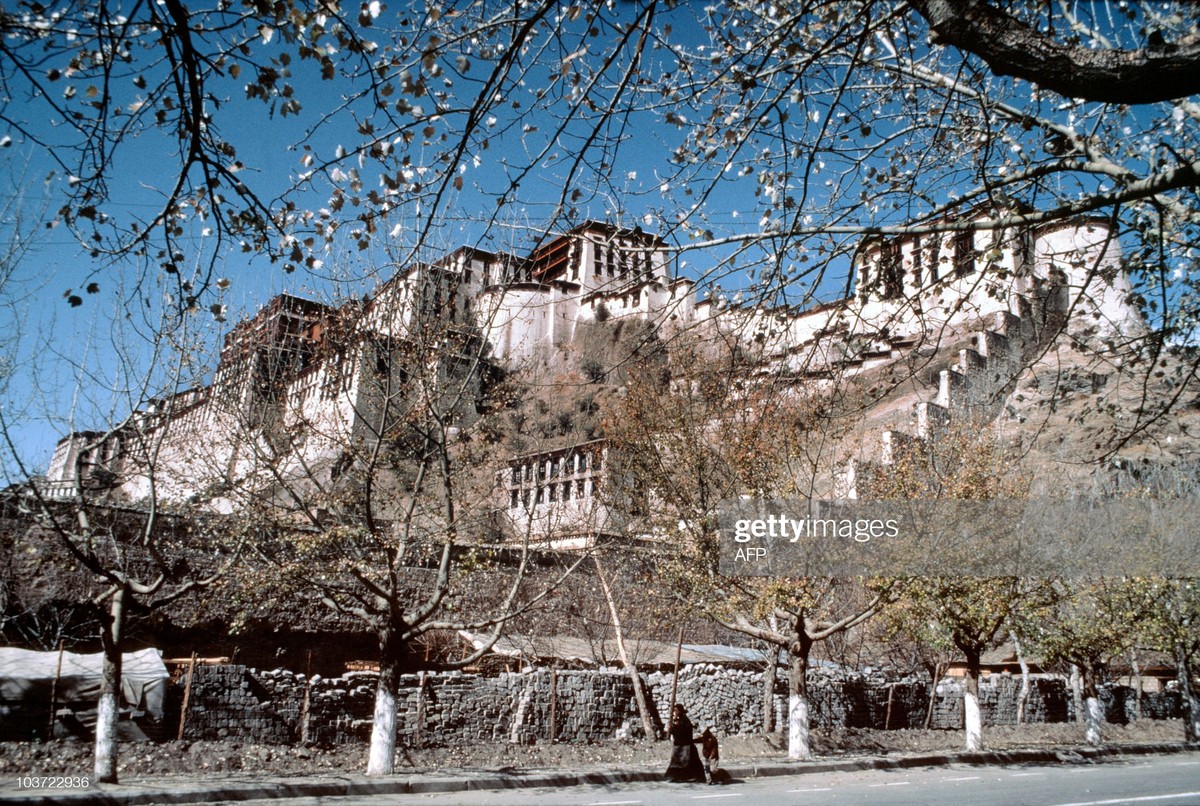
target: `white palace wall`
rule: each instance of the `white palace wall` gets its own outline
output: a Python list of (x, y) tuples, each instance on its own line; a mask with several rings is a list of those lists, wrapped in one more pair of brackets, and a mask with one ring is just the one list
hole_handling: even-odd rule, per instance
[[(47, 490), (64, 497), (75, 493), (74, 478), (100, 461), (120, 476), (119, 498), (135, 502), (151, 495), (147, 446), (157, 445), (153, 493), (170, 502), (205, 496), (217, 509), (235, 509), (239, 504), (213, 492), (278, 472), (292, 478), (333, 462), (361, 419), (365, 340), (335, 360), (316, 349), (323, 321), (348, 320), (358, 337), (420, 338), (419, 324), (431, 315), (478, 333), (494, 363), (516, 370), (573, 342), (580, 324), (629, 318), (652, 322), (664, 336), (685, 331), (736, 343), (762, 367), (818, 374), (839, 366), (847, 371), (887, 357), (899, 342), (938, 337), (944, 331), (1034, 305), (1072, 316), (1067, 330), (1076, 335), (1100, 338), (1140, 333), (1144, 328), (1121, 264), (1121, 248), (1102, 221), (1086, 220), (1033, 229), (963, 230), (865, 241), (855, 258), (855, 296), (807, 309), (729, 305), (714, 299), (697, 300), (693, 282), (669, 277), (669, 250), (657, 236), (590, 222), (546, 242), (524, 259), (463, 248), (433, 263), (413, 267), (389, 280), (366, 305), (345, 312), (292, 297), (279, 297), (255, 317), (239, 325), (229, 337), (212, 387), (187, 393), (133, 418), (132, 433), (78, 434), (61, 441), (48, 472)], [(255, 368), (262, 345), (285, 353), (292, 362), (277, 401), (255, 404)], [(293, 440), (283, 448), (267, 439), (263, 424), (270, 418)], [(99, 460), (77, 461), (86, 449)]]

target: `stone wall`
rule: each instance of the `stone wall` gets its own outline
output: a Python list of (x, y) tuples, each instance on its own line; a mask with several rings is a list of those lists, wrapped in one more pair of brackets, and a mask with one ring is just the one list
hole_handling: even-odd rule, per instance
[[(399, 699), (399, 741), (410, 746), (425, 744), (456, 745), (490, 742), (534, 743), (544, 741), (591, 742), (639, 735), (642, 730), (629, 677), (620, 670), (580, 671), (537, 670), (489, 677), (452, 672), (402, 676)], [(371, 728), (376, 674), (358, 671), (333, 679), (300, 675), (285, 670), (261, 671), (235, 666), (197, 667), (189, 699), (184, 738), (239, 738), (252, 742), (334, 744), (366, 740)], [(811, 725), (815, 727), (923, 728), (930, 705), (928, 684), (912, 678), (897, 678), (879, 674), (837, 674), (818, 669), (809, 675)], [(763, 672), (701, 664), (683, 668), (674, 694), (698, 727), (712, 726), (719, 735), (760, 732), (762, 723)], [(1063, 679), (1034, 678), (1025, 713), (1028, 722), (1063, 722), (1074, 718), (1070, 693)], [(982, 681), (980, 695), (985, 724), (1015, 724), (1020, 678), (997, 674)], [(961, 682), (948, 678), (936, 686), (931, 727), (961, 729), (963, 694)], [(653, 672), (643, 677), (657, 726), (661, 729), (671, 701), (672, 673)], [(1136, 707), (1131, 689), (1110, 685), (1101, 691), (1109, 722), (1129, 722)], [(1177, 718), (1183, 713), (1181, 699), (1175, 691), (1143, 695), (1143, 715), (1152, 718)], [(777, 726), (785, 724), (787, 700), (786, 675), (777, 676), (772, 701)]]
[(221, 739), (233, 737), (253, 737), (256, 742), (290, 744), (300, 739), (300, 727), (302, 720), (303, 692), (296, 689), (288, 672), (285, 685), (279, 685), (274, 672), (256, 673), (241, 665), (197, 666), (194, 670), (191, 689), (188, 695), (184, 739)]
[[(487, 741), (531, 743), (549, 739), (552, 730), (565, 741), (593, 742), (630, 732), (632, 723), (638, 719), (631, 682), (624, 673), (611, 672), (539, 670), (488, 677), (452, 672), (401, 676), (399, 698), (398, 732), (402, 743), (466, 744)], [(363, 740), (370, 734), (377, 674), (357, 671), (338, 678), (311, 678), (280, 669), (262, 672), (241, 665), (197, 667), (189, 697), (184, 737), (189, 739), (239, 737), (257, 742), (335, 744)]]
[[(1065, 680), (1052, 678), (1032, 678), (1030, 692), (1025, 708), (1026, 722), (1064, 722), (1072, 719), (1071, 694)], [(1011, 725), (1017, 723), (1018, 700), (1020, 693), (1020, 678), (1003, 674), (985, 678), (980, 687), (980, 704), (985, 725)], [(937, 688), (932, 728), (958, 729), (963, 725), (964, 682), (957, 680), (947, 679), (940, 682)]]
[[(676, 701), (684, 705), (691, 720), (698, 727), (711, 726), (721, 735), (761, 732), (762, 718), (763, 681), (762, 672), (727, 668), (711, 664), (697, 664), (681, 668), (676, 692)], [(655, 672), (646, 676), (648, 694), (652, 699), (660, 727), (664, 725), (670, 709), (672, 681), (674, 674)]]

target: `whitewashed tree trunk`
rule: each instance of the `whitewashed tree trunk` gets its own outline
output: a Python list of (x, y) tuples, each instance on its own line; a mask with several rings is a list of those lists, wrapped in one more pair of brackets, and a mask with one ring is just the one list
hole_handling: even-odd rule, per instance
[(1185, 725), (1185, 737), (1188, 742), (1193, 743), (1200, 743), (1200, 698), (1194, 690), (1189, 693), (1187, 698), (1188, 708)]
[(118, 783), (118, 725), (122, 670), (122, 638), (125, 609), (125, 589), (120, 589), (112, 595), (108, 619), (101, 627), (104, 654), (95, 735), (93, 774), (98, 783)]
[[(94, 775), (99, 782), (108, 783), (116, 783), (118, 779), (117, 774), (117, 726), (119, 715), (119, 684), (114, 688), (108, 684), (109, 673), (108, 669), (109, 663), (107, 657), (104, 662), (105, 670), (103, 674), (102, 691), (99, 697), (95, 735), (94, 764)], [(119, 668), (116, 674), (119, 682), (120, 673)]]
[(1103, 710), (1099, 697), (1094, 695), (1089, 695), (1086, 699), (1086, 717), (1085, 740), (1088, 745), (1099, 746), (1102, 742), (1101, 726), (1104, 722)]
[(965, 747), (968, 752), (976, 752), (983, 750), (982, 725), (982, 716), (979, 697), (979, 687), (981, 675), (980, 654), (978, 650), (966, 651), (967, 659), (967, 672), (964, 691), (964, 719)]
[(982, 722), (981, 709), (978, 694), (969, 690), (964, 693), (964, 722), (966, 745), (966, 750), (970, 752), (983, 750), (982, 731)]
[(397, 698), (395, 692), (387, 690), (384, 680), (385, 676), (381, 674), (377, 690), (366, 775), (388, 775), (393, 774), (396, 749)]
[(1130, 656), (1134, 693), (1135, 699), (1133, 712), (1131, 716), (1133, 721), (1140, 720), (1143, 714), (1143, 682), (1140, 665), (1138, 657), (1138, 649), (1135, 647), (1130, 649)]
[(813, 757), (811, 747), (809, 713), (809, 704), (807, 694), (807, 675), (808, 653), (812, 643), (802, 640), (794, 642), (789, 651), (790, 661), (789, 670), (788, 756), (794, 760), (809, 760)]
[(366, 774), (370, 776), (390, 775), (394, 772), (397, 732), (397, 705), (400, 670), (400, 659), (403, 655), (389, 627), (380, 631), (380, 674), (378, 682)]
[(1081, 694), (1084, 700), (1085, 743), (1094, 746), (1098, 746), (1102, 743), (1101, 727), (1105, 720), (1097, 686), (1097, 673), (1096, 666), (1092, 663), (1085, 663), (1078, 666), (1081, 685)]
[(809, 708), (807, 697), (803, 695), (794, 693), (789, 695), (789, 758), (795, 760), (810, 760), (812, 756), (810, 737)]
[(1080, 670), (1077, 664), (1070, 664), (1070, 671), (1069, 682), (1071, 690), (1074, 712), (1076, 722), (1085, 722), (1084, 708)]
[(656, 738), (656, 731), (638, 668), (631, 660), (626, 650), (622, 627), (616, 602), (606, 578), (599, 556), (593, 557), (596, 570), (610, 613), (619, 658), (628, 673), (635, 696), (635, 702), (642, 722), (645, 739), (652, 741)]

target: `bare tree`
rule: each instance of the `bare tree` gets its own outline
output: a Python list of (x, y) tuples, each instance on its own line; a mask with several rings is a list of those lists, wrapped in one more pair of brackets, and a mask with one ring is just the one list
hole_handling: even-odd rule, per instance
[[(728, 616), (716, 611), (715, 616), (724, 626), (762, 640), (787, 651), (789, 660), (788, 754), (791, 759), (812, 759), (810, 735), (810, 706), (807, 682), (811, 651), (814, 645), (844, 633), (873, 617), (894, 599), (894, 582), (885, 579), (855, 580), (805, 578), (779, 581), (763, 586), (749, 587), (728, 596)], [(773, 629), (752, 617), (753, 611), (768, 612), (783, 629)]]
[[(1083, 42), (1080, 34), (1088, 31), (1077, 10), (1067, 6), (1059, 12), (1058, 26), (1078, 34), (1074, 39), (1055, 36), (1054, 28), (1040, 30), (1010, 10), (985, 2), (954, 3), (937, 0), (918, 0), (911, 5), (927, 20), (937, 41), (980, 56), (995, 75), (1015, 75), (1066, 96), (1110, 103), (1141, 104), (1186, 97), (1200, 91), (1195, 67), (1200, 59), (1200, 40), (1194, 29), (1168, 41), (1170, 31), (1156, 26), (1146, 33), (1146, 46), (1129, 50), (1100, 41)], [(1053, 25), (1055, 12), (1045, 3), (1044, 13)], [(1109, 14), (1126, 14), (1125, 9), (1109, 10)]]
[[(753, 374), (754, 363), (722, 341), (685, 336), (670, 341), (669, 361), (649, 364), (635, 374), (611, 419), (608, 435), (624, 472), (613, 482), (617, 499), (646, 501), (632, 530), (660, 543), (659, 574), (679, 598), (725, 627), (789, 653), (789, 757), (811, 758), (807, 676), (812, 646), (842, 634), (872, 617), (892, 599), (892, 581), (809, 578), (763, 580), (722, 577), (719, 573), (717, 519), (722, 506), (746, 493), (759, 497), (811, 496), (832, 478), (820, 479), (818, 474), (830, 471), (833, 436), (842, 423), (826, 409), (827, 396), (800, 394), (781, 377)], [(846, 395), (847, 406), (854, 410), (853, 395)]]
[[(536, 551), (548, 547), (524, 523), (506, 520), (500, 480), (508, 473), (508, 447), (497, 439), (508, 399), (492, 392), (498, 376), (453, 296), (441, 294), (442, 275), (429, 271), (412, 288), (398, 281), (364, 305), (354, 301), (327, 307), (282, 297), (227, 344), (215, 393), (231, 403), (229, 443), (208, 458), (209, 485), (198, 485), (212, 506), (229, 506), (251, 520), (265, 537), (256, 544), (257, 560), (241, 587), (251, 589), (267, 577), (280, 580), (303, 601), (315, 602), (367, 628), (378, 640), (380, 671), (367, 774), (386, 775), (394, 770), (400, 677), (421, 663), (415, 654), (417, 643), (438, 633), (483, 635), (465, 656), (441, 661), (455, 667), (471, 665), (489, 652), (506, 624), (536, 606), (588, 553), (573, 557), (560, 572), (535, 574)], [(293, 317), (311, 317), (306, 328), (271, 325)]]
[[(155, 489), (161, 429), (155, 429), (165, 411), (151, 411), (155, 394), (187, 384), (192, 370), (184, 345), (190, 337), (190, 318), (160, 305), (145, 307), (113, 329), (109, 348), (92, 353), (82, 345), (67, 358), (67, 368), (74, 374), (76, 410), (69, 412), (38, 412), (33, 409), (44, 398), (38, 384), (62, 384), (42, 367), (14, 375), (12, 362), (22, 330), (18, 310), (28, 310), (37, 289), (22, 272), (36, 241), (36, 225), (25, 218), (38, 208), (19, 207), (18, 193), (5, 209), (6, 257), (0, 261), (0, 298), (13, 325), (0, 380), (5, 405), (0, 410), (0, 433), (6, 478), (10, 481), (9, 508), (22, 523), (15, 537), (14, 554), (54, 557), (56, 562), (18, 565), (21, 585), (39, 589), (37, 597), (61, 596), (49, 612), (69, 613), (75, 607), (86, 610), (103, 646), (104, 658), (95, 741), (95, 776), (101, 782), (117, 781), (117, 728), (121, 691), (121, 666), (130, 611), (137, 609), (151, 611), (169, 605), (220, 576), (239, 554), (239, 535), (202, 521), (185, 521), (187, 513), (166, 511)], [(59, 441), (52, 464), (57, 467), (57, 483), (47, 483), (34, 448), (21, 438), (21, 429), (33, 418), (68, 423), (68, 434)], [(130, 480), (129, 473), (143, 478), (149, 492), (134, 507), (127, 506), (114, 490)], [(58, 350), (44, 321), (34, 324), (30, 334), (44, 340), (43, 351)], [(62, 630), (59, 618), (39, 626), (35, 607), (33, 627)], [(208, 558), (194, 553), (200, 542), (207, 542)], [(95, 430), (76, 430), (75, 415)]]
[[(838, 294), (872, 305), (904, 297), (904, 312), (854, 323), (853, 339), (825, 339), (847, 322), (815, 324), (807, 334), (847, 363), (902, 349), (891, 336), (905, 315), (940, 337), (952, 329), (928, 315), (948, 290), (969, 287), (1013, 307), (1057, 296), (1062, 276), (1079, 285), (1104, 284), (1120, 322), (1079, 293), (1018, 360), (1024, 366), (1059, 358), (1067, 347), (1110, 369), (1122, 391), (1092, 410), (1106, 425), (1054, 467), (1096, 467), (1147, 434), (1153, 444), (1195, 389), (1197, 314), (1196, 273), (1199, 106), (1192, 100), (1197, 12), (1193, 4), (993, 3), (809, 0), (769, 3), (589, 5), (482, 3), (450, 8), (237, 3), (189, 6), (33, 3), (0, 13), (3, 139), (30, 145), (58, 168), (59, 218), (98, 263), (63, 295), (71, 308), (115, 287), (117, 319), (144, 305), (224, 315), (220, 261), (261, 251), (288, 270), (321, 282), (329, 249), (393, 246), (403, 266), (416, 262), (462, 218), (471, 243), (488, 247), (531, 229), (540, 240), (588, 217), (654, 226), (716, 309), (765, 321)], [(386, 528), (440, 535), (448, 557), (457, 535), (456, 472), (467, 452), (454, 402), (434, 394), (419, 406), (385, 395), (354, 416), (362, 423), (341, 465), (273, 467), (299, 437), (264, 420), (236, 431), (248, 435), (204, 500), (235, 499), (247, 489), (317, 535), (382, 537)], [(789, 415), (788, 383), (730, 395), (735, 375), (704, 377), (672, 397), (642, 391), (685, 427), (679, 440), (649, 419), (648, 489), (665, 468), (687, 470), (671, 503), (698, 551), (712, 550), (711, 512), (722, 495), (779, 491), (811, 495), (833, 460), (840, 427), (813, 427), (832, 395)], [(407, 484), (394, 498), (414, 502), (441, 484), (440, 501), (339, 518), (366, 531), (330, 529), (327, 513), (343, 511), (332, 475), (365, 480), (389, 464)], [(746, 331), (727, 348), (764, 358), (779, 345), (799, 378), (824, 383), (788, 334)], [(1026, 259), (1039, 227), (1089, 233), (1089, 250), (1053, 250), (1043, 262)], [(252, 161), (250, 143), (270, 124), (297, 156), (291, 171)], [(370, 361), (388, 378), (398, 350), (421, 371), (445, 358), (429, 342), (413, 351), (387, 339)], [(919, 383), (938, 367), (915, 349), (880, 387)], [(149, 190), (122, 181), (131, 160), (164, 166)], [(836, 415), (885, 401), (865, 383)], [(712, 451), (705, 430), (723, 417), (730, 450)], [(1068, 389), (1055, 383), (1046, 408), (1066, 410)], [(133, 276), (109, 281), (125, 263), (101, 263), (110, 257), (132, 261)], [(736, 309), (737, 295), (778, 308)], [(319, 75), (338, 101), (308, 89)], [(447, 333), (447, 352), (475, 353)], [(187, 239), (197, 230), (214, 236), (197, 249)], [(783, 463), (765, 461), (794, 436)], [(1147, 92), (1144, 75), (1170, 71)], [(314, 422), (307, 434), (340, 433)], [(1049, 416), (1024, 431), (1048, 432)]]
[(0, 528), (0, 635), (7, 644), (47, 651), (95, 640), (99, 632), (99, 624), (93, 607), (78, 594), (89, 585), (89, 578), (52, 537), (40, 532), (29, 514), (27, 504), (19, 488), (11, 489), (3, 498), (3, 517)]
[[(218, 580), (235, 562), (248, 533), (240, 529), (195, 518), (192, 512), (171, 511), (153, 490), (158, 466), (154, 455), (160, 443), (152, 435), (149, 444), (139, 439), (147, 435), (145, 411), (134, 410), (125, 420), (101, 432), (76, 433), (60, 441), (58, 457), (69, 482), (45, 483), (23, 463), (4, 422), (7, 444), (28, 480), (21, 503), (43, 533), (58, 544), (66, 561), (85, 571), (82, 588), (73, 591), (78, 600), (94, 609), (104, 656), (96, 726), (94, 774), (99, 782), (118, 781), (117, 727), (120, 709), (122, 662), (131, 611), (151, 611), (169, 606), (194, 591)], [(131, 466), (137, 475), (148, 481), (151, 493), (130, 507), (111, 495)]]

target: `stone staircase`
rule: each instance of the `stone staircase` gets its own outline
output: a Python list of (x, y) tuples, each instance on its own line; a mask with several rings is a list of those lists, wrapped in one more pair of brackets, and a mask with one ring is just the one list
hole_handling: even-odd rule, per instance
[[(977, 329), (967, 333), (969, 346), (959, 349), (956, 360), (947, 368), (930, 372), (923, 382), (922, 399), (913, 404), (907, 427), (889, 427), (877, 432), (878, 443), (873, 456), (849, 459), (835, 474), (834, 495), (839, 498), (858, 498), (872, 479), (887, 474), (889, 466), (936, 441), (955, 423), (975, 424), (993, 421), (1000, 413), (1005, 400), (1029, 360), (1044, 343), (1044, 334), (1051, 331), (1037, 327), (1036, 319), (1025, 309), (1023, 315), (1001, 312), (988, 316)], [(907, 354), (917, 345), (900, 343), (894, 346), (892, 361)]]

